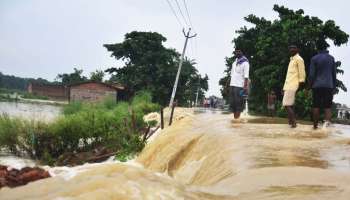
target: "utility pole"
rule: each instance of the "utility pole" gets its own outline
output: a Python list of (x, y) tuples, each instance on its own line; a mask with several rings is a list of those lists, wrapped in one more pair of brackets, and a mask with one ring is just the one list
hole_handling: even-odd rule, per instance
[(198, 99), (199, 91), (199, 87), (198, 87), (196, 95), (195, 103), (195, 107), (198, 107)]
[(170, 109), (171, 108), (173, 104), (177, 88), (179, 78), (181, 71), (182, 66), (184, 58), (187, 45), (188, 41), (188, 39), (192, 38), (197, 36), (197, 34), (195, 34), (191, 36), (190, 35), (191, 28), (190, 27), (186, 35), (184, 28), (183, 31), (183, 33), (186, 39), (185, 38), (185, 42), (181, 57), (177, 73), (175, 81), (173, 88), (173, 89), (169, 105)]
[(200, 87), (200, 83), (201, 77), (199, 76), (198, 86), (196, 96), (195, 103), (195, 107), (198, 107), (198, 99)]

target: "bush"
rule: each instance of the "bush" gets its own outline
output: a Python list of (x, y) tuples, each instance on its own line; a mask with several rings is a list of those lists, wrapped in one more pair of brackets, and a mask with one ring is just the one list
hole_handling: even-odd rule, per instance
[(11, 118), (5, 114), (0, 117), (0, 148), (5, 148), (14, 153), (24, 152), (34, 158), (42, 160), (49, 164), (53, 164), (53, 160), (65, 153), (71, 153), (89, 151), (101, 146), (105, 146), (117, 153), (117, 158), (124, 160), (142, 150), (145, 144), (142, 135), (149, 125), (144, 122), (143, 117), (146, 114), (157, 110), (159, 106), (151, 102), (150, 95), (144, 92), (137, 95), (130, 104), (125, 102), (113, 103), (109, 100), (104, 101), (96, 104), (75, 102), (65, 106), (63, 109), (64, 114), (51, 123), (36, 122), (17, 118)]
[(305, 95), (305, 91), (298, 91), (296, 95), (295, 104), (295, 112), (297, 113), (298, 117), (298, 118), (308, 120), (310, 119), (312, 110), (312, 95), (307, 96)]
[(18, 135), (20, 134), (23, 125), (21, 120), (17, 119), (11, 119), (7, 114), (3, 114), (1, 115), (0, 116), (0, 147), (5, 148), (12, 152), (17, 154)]
[(79, 101), (73, 101), (75, 102), (71, 102), (68, 104), (63, 106), (63, 107), (62, 111), (64, 115), (67, 115), (74, 114), (82, 110), (83, 106), (83, 104)]

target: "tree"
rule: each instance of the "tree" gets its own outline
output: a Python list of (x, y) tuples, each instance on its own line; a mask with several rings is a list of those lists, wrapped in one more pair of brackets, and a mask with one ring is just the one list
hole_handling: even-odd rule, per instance
[(91, 72), (90, 75), (90, 80), (95, 81), (97, 81), (102, 82), (105, 75), (104, 71), (100, 70), (96, 70), (95, 72)]
[[(112, 52), (112, 56), (118, 60), (125, 61), (122, 67), (106, 69), (106, 72), (112, 74), (111, 81), (118, 82), (126, 86), (130, 96), (131, 95), (140, 90), (147, 90), (152, 93), (154, 101), (164, 106), (168, 104), (172, 90), (177, 70), (179, 59), (179, 54), (174, 49), (170, 49), (163, 46), (163, 42), (165, 42), (166, 38), (160, 34), (155, 32), (139, 32), (136, 31), (126, 34), (123, 42), (114, 44), (105, 44), (104, 46), (108, 51)], [(176, 95), (176, 99), (182, 104), (186, 102), (184, 92), (188, 87), (188, 82), (191, 76), (198, 75), (198, 71), (195, 69), (194, 64), (187, 61), (185, 61), (182, 69), (178, 89)]]
[(203, 78), (200, 74), (199, 75), (197, 69), (194, 67), (197, 63), (193, 60), (189, 60), (187, 57), (184, 61), (183, 65), (183, 69), (182, 73), (188, 76), (189, 77), (186, 77), (182, 76), (177, 93), (183, 96), (185, 98), (181, 98), (182, 102), (177, 102), (183, 105), (187, 104), (192, 105), (195, 103), (196, 95), (198, 91), (198, 101), (200, 101), (205, 97), (205, 93), (208, 89), (208, 82), (209, 78), (206, 74)]
[(18, 77), (11, 75), (6, 75), (0, 72), (0, 88), (10, 89), (11, 90), (15, 90), (26, 91), (29, 83), (32, 82), (47, 84), (54, 84), (45, 79), (39, 78), (36, 79), (32, 78), (24, 78)]
[[(279, 14), (279, 18), (275, 20), (271, 21), (252, 15), (245, 17), (246, 21), (254, 25), (250, 28), (244, 27), (237, 31), (238, 35), (233, 41), (234, 45), (242, 49), (250, 61), (251, 67), (250, 73), (251, 85), (250, 105), (252, 110), (259, 112), (264, 112), (266, 103), (266, 95), (269, 91), (274, 90), (278, 96), (279, 101), (282, 97), (281, 92), (284, 82), (289, 61), (288, 49), (288, 45), (295, 44), (300, 48), (300, 53), (305, 62), (307, 73), (311, 57), (317, 54), (318, 50), (324, 47), (330, 47), (329, 40), (336, 46), (340, 46), (347, 43), (349, 35), (343, 31), (331, 20), (323, 21), (316, 17), (312, 17), (305, 15), (303, 10), (294, 11), (282, 6), (274, 5), (273, 10)], [(231, 56), (226, 58), (226, 65), (225, 76), (220, 81), (222, 95), (226, 98), (228, 94), (227, 86), (234, 57)], [(308, 109), (302, 108), (297, 108), (298, 116), (306, 117)], [(337, 80), (337, 90), (347, 91), (345, 86), (341, 80)], [(337, 73), (345, 73), (341, 68), (341, 62), (337, 61)], [(311, 101), (302, 95), (297, 95), (300, 101)]]
[(84, 70), (79, 70), (76, 68), (74, 68), (74, 72), (69, 74), (66, 73), (62, 74), (58, 74), (56, 79), (61, 83), (64, 85), (68, 85), (82, 82), (88, 80), (87, 77), (86, 77), (82, 75), (83, 71)]

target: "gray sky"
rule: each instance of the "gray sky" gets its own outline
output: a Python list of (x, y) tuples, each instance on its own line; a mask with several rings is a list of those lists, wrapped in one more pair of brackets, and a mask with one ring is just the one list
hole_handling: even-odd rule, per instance
[[(71, 72), (74, 67), (83, 69), (87, 74), (94, 70), (117, 66), (117, 62), (110, 55), (102, 45), (108, 43), (122, 42), (125, 33), (136, 30), (141, 31), (157, 31), (164, 35), (168, 40), (165, 45), (174, 48), (181, 52), (184, 40), (181, 31), (182, 27), (177, 22), (165, 0), (58, 0), (54, 1), (46, 0), (0, 0), (0, 71), (4, 73), (24, 77), (42, 77), (53, 81), (58, 73)], [(197, 60), (200, 73), (209, 75), (209, 94), (220, 95), (218, 81), (223, 76), (225, 56), (230, 56), (233, 46), (231, 42), (234, 36), (234, 31), (245, 25), (250, 25), (244, 21), (242, 17), (252, 14), (274, 20), (278, 16), (272, 10), (273, 4), (277, 3), (293, 9), (303, 8), (307, 15), (317, 16), (323, 20), (332, 19), (346, 32), (350, 34), (349, 11), (350, 3), (346, 0), (321, 1), (317, 0), (248, 0), (244, 1), (222, 0), (187, 0), (188, 6), (194, 27), (198, 35), (197, 39), (190, 42), (187, 55)], [(345, 74), (341, 78), (350, 89), (350, 70), (349, 45), (338, 48), (331, 48), (331, 53), (338, 59), (342, 61)], [(336, 96), (337, 102), (350, 104), (350, 94), (342, 93)], [(175, 0), (170, 0), (175, 8)], [(182, 5), (183, 1), (177, 0)]]

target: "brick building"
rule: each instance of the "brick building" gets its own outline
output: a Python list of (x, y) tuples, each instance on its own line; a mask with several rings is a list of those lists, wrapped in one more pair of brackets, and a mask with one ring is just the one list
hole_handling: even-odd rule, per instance
[(124, 87), (119, 85), (110, 84), (99, 82), (90, 81), (88, 82), (84, 82), (70, 85), (69, 88), (69, 100), (72, 101), (82, 101), (95, 102), (100, 101), (108, 97), (111, 97), (117, 101), (118, 100), (123, 99)]
[(36, 95), (45, 96), (55, 100), (67, 100), (68, 98), (68, 92), (69, 92), (68, 88), (62, 85), (46, 84), (42, 83), (30, 82), (27, 89), (29, 94), (30, 93)]

